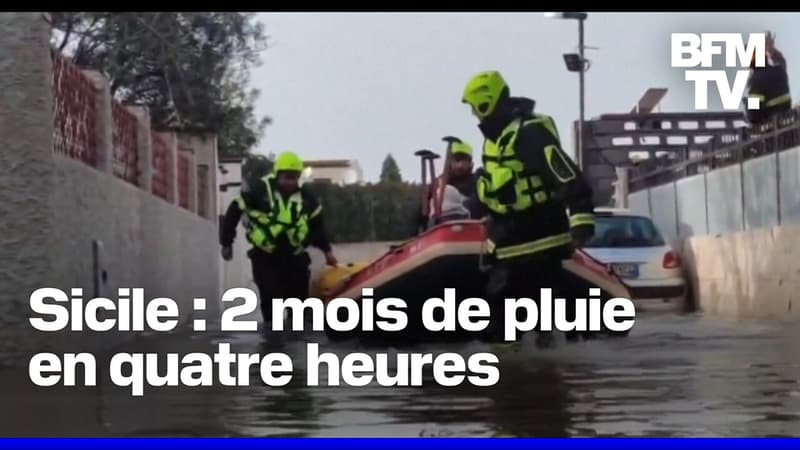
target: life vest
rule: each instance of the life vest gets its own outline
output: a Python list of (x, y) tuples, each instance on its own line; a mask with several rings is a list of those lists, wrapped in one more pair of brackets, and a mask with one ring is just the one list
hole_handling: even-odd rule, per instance
[(321, 206), (317, 207), (313, 212), (309, 212), (305, 206), (302, 191), (298, 190), (286, 199), (279, 193), (273, 193), (273, 187), (274, 175), (270, 174), (261, 179), (266, 186), (268, 212), (248, 207), (241, 195), (237, 200), (240, 208), (245, 211), (248, 219), (245, 223), (248, 241), (256, 247), (268, 253), (274, 252), (282, 238), (286, 239), (293, 253), (298, 254), (304, 250), (310, 230), (309, 221), (321, 212)]
[[(559, 143), (559, 136), (552, 117), (543, 115), (534, 115), (528, 118), (517, 118), (507, 125), (495, 142), (487, 140), (484, 144), (483, 153), (484, 174), (478, 181), (478, 199), (496, 216), (489, 227), (486, 245), (486, 250), (499, 260), (548, 251), (558, 248), (565, 248), (571, 243), (570, 226), (595, 223), (591, 213), (574, 213), (567, 220), (565, 199), (554, 191), (558, 188), (545, 181), (551, 178), (561, 184), (567, 184), (577, 179), (578, 175), (557, 145), (548, 145), (540, 149), (522, 149), (526, 151), (543, 151), (546, 167), (527, 167), (520, 158), (516, 144), (519, 132), (525, 126), (539, 126), (548, 131)], [(548, 171), (547, 179), (542, 171)]]

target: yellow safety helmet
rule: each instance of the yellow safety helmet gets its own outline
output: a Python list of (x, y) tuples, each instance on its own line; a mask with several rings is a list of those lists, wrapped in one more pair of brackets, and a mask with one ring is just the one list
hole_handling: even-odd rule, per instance
[(278, 156), (276, 160), (274, 169), (276, 173), (282, 171), (291, 171), (299, 173), (303, 171), (304, 167), (303, 162), (300, 157), (296, 154), (292, 152), (283, 152)]
[(492, 114), (496, 108), (501, 96), (509, 94), (509, 88), (503, 77), (498, 71), (485, 71), (479, 73), (471, 78), (466, 85), (462, 98), (462, 102), (470, 105), (478, 117), (482, 119)]
[(465, 142), (453, 142), (450, 149), (452, 155), (463, 154), (472, 157), (473, 151), (471, 146)]

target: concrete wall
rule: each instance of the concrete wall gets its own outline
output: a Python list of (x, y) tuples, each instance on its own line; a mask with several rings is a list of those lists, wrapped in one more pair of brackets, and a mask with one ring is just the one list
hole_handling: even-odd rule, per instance
[[(39, 287), (83, 288), (86, 300), (93, 295), (93, 271), (92, 241), (102, 241), (102, 268), (108, 275), (100, 293), (115, 300), (118, 287), (140, 287), (145, 289), (145, 300), (168, 296), (179, 303), (184, 321), (191, 316), (192, 297), (207, 297), (210, 317), (215, 318), (219, 295), (219, 261), (215, 218), (206, 219), (155, 196), (143, 189), (114, 176), (107, 164), (96, 168), (53, 151), (53, 99), (52, 70), (49, 55), (49, 29), (39, 13), (12, 13), (0, 15), (0, 27), (5, 31), (0, 43), (0, 137), (4, 144), (0, 156), (0, 301), (0, 366), (9, 355), (22, 355), (31, 351), (79, 349), (86, 350), (118, 343), (132, 335), (95, 334), (88, 332), (47, 334), (36, 332), (28, 323), (30, 294)], [(98, 119), (98, 127), (109, 127), (108, 123)]]
[[(240, 224), (237, 228), (237, 234), (233, 246), (233, 260), (225, 261), (220, 258), (221, 264), (221, 285), (223, 290), (240, 287), (256, 288), (252, 281), (252, 272), (250, 262), (246, 255), (249, 245), (243, 234), (245, 229)], [(224, 191), (219, 188), (229, 183), (241, 183), (241, 163), (224, 163), (217, 166), (216, 170), (218, 183), (219, 184), (216, 197), (216, 206), (219, 217), (223, 216), (232, 201), (239, 195), (240, 189), (239, 185), (228, 186)]]
[(48, 33), (38, 14), (0, 13), (0, 29), (4, 30), (0, 45), (0, 138), (2, 142), (0, 153), (0, 353), (8, 341), (2, 334), (11, 324), (22, 321), (27, 311), (28, 294), (43, 284), (49, 272), (49, 242), (54, 230), (54, 222), (51, 217), (49, 191), (54, 185), (53, 156), (52, 115), (51, 75), (49, 57), (42, 45), (47, 43)]
[(705, 312), (744, 317), (763, 317), (798, 320), (796, 292), (800, 292), (800, 148), (793, 148), (780, 153), (762, 156), (743, 163), (722, 168), (630, 194), (629, 203), (633, 210), (650, 214), (663, 232), (682, 252), (688, 278), (692, 281), (695, 305)]
[(217, 204), (217, 196), (218, 160), (217, 141), (216, 136), (210, 135), (195, 135), (179, 133), (178, 138), (179, 146), (189, 148), (194, 152), (194, 163), (198, 166), (204, 166), (208, 168), (209, 184), (208, 188), (204, 191), (197, 190), (195, 204), (199, 203), (201, 197), (205, 197), (208, 208), (208, 218), (215, 220), (214, 213), (218, 209)]
[(205, 297), (213, 304), (219, 295), (216, 279), (217, 269), (216, 223), (210, 220), (202, 220), (191, 212), (171, 204), (76, 161), (56, 155), (55, 178), (57, 185), (70, 187), (52, 191), (52, 212), (58, 219), (57, 228), (71, 238), (61, 240), (51, 256), (61, 285), (66, 288), (81, 286), (91, 292), (93, 271), (92, 240), (101, 240), (103, 249), (101, 255), (102, 266), (107, 274), (107, 282), (100, 288), (103, 295), (113, 298), (119, 287), (142, 287), (149, 296), (166, 296), (179, 301), (184, 307), (183, 312), (188, 312), (193, 297)]
[(800, 224), (800, 148), (793, 148), (780, 153), (762, 156), (746, 161), (742, 164), (732, 165), (629, 194), (628, 201), (631, 209), (651, 215), (667, 237), (684, 239), (694, 236), (715, 235), (754, 230), (786, 224)]
[(777, 227), (771, 227), (719, 236), (697, 236), (685, 241), (682, 247), (683, 258), (691, 278), (694, 294), (703, 312), (738, 317), (754, 317), (795, 321), (800, 320), (800, 225), (784, 225)]

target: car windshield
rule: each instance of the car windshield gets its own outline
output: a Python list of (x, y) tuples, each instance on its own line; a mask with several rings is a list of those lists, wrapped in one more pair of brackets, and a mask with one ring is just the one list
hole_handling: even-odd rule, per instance
[(633, 216), (596, 216), (595, 232), (594, 237), (584, 246), (589, 248), (608, 247), (655, 247), (665, 245), (665, 241), (654, 224), (649, 218)]

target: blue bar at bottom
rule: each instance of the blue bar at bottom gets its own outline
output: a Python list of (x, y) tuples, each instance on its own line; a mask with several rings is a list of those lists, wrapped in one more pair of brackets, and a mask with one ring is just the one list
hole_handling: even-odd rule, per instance
[(268, 448), (273, 449), (304, 450), (309, 449), (340, 450), (410, 450), (444, 449), (463, 450), (520, 450), (524, 449), (559, 450), (577, 450), (581, 449), (604, 450), (662, 450), (671, 449), (692, 450), (712, 450), (716, 448), (727, 450), (750, 450), (762, 447), (766, 449), (800, 449), (800, 439), (708, 438), (600, 438), (566, 439), (490, 438), (74, 438), (70, 439), (62, 438), (0, 438), (0, 450), (43, 450), (47, 449), (72, 450), (110, 449), (119, 450), (228, 450), (251, 450)]

